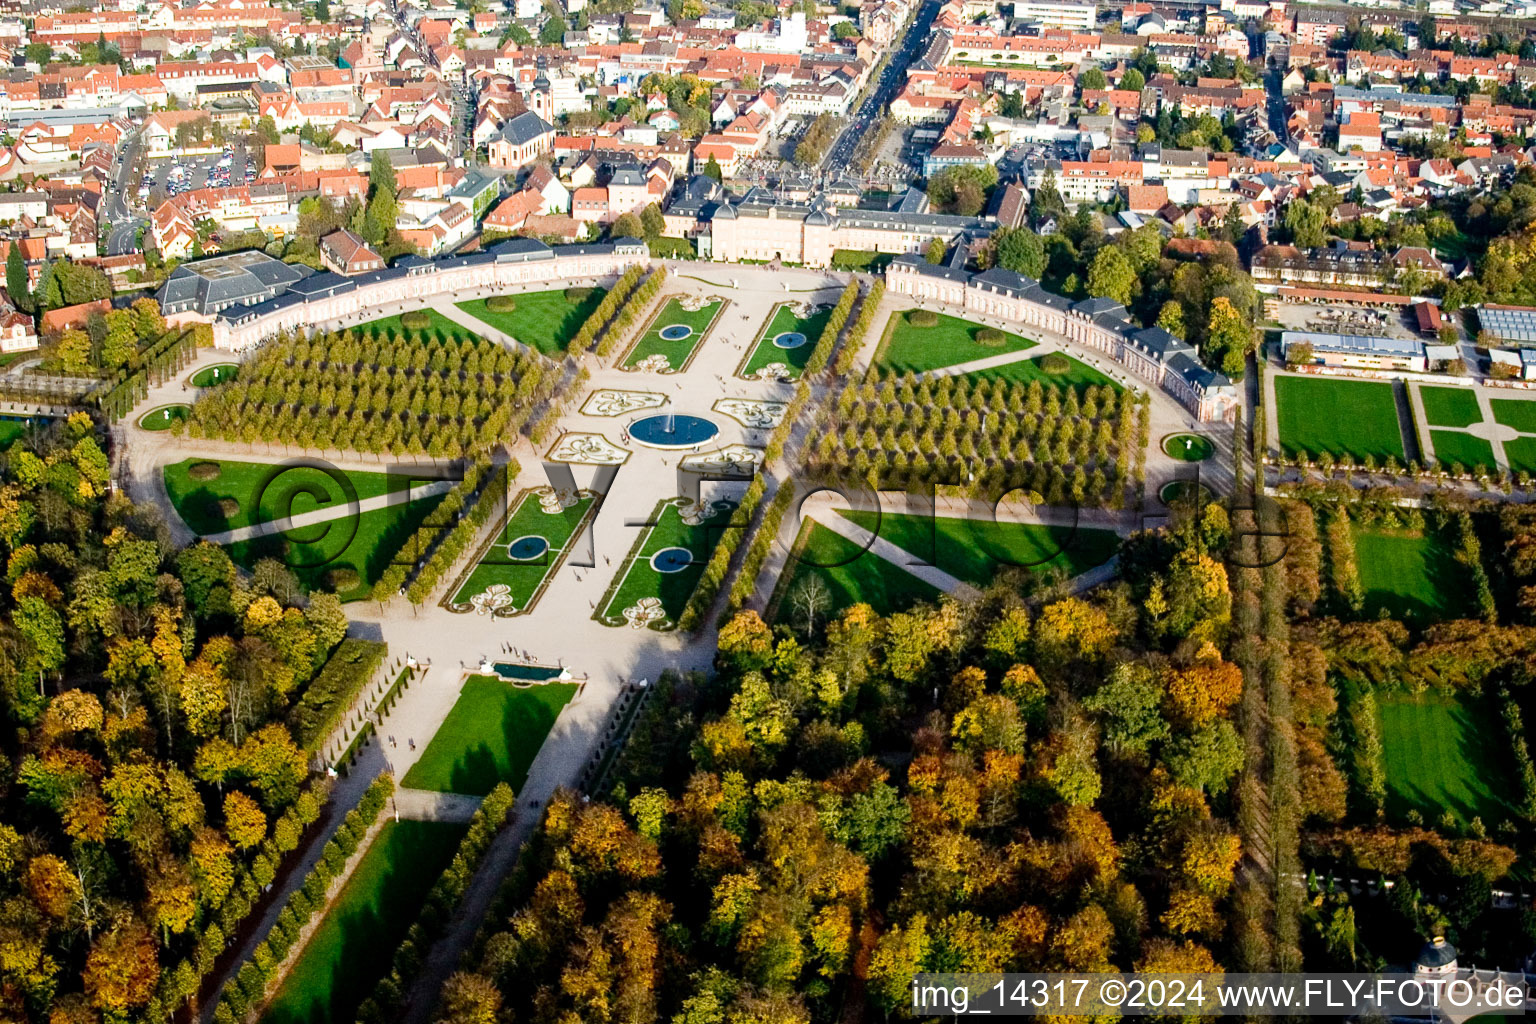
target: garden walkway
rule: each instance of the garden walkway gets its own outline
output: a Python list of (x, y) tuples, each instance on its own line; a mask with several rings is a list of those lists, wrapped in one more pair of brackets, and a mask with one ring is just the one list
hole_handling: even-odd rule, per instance
[(483, 798), (478, 796), (416, 789), (398, 788), (394, 795), (392, 809), (399, 819), (467, 823), (478, 810)]
[(447, 493), (455, 487), (456, 481), (444, 480), (421, 483), (406, 490), (388, 493), (360, 500), (355, 503), (343, 503), (292, 516), (267, 521), (218, 533), (204, 535), (203, 539), (218, 545), (237, 543), (350, 517), (381, 509)]

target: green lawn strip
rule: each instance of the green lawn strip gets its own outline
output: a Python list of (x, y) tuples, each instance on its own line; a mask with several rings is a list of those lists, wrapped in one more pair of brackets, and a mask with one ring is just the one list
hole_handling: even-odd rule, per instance
[[(599, 605), (596, 618), (610, 625), (625, 625), (624, 610), (647, 597), (658, 597), (668, 619), (651, 624), (660, 629), (675, 622), (686, 606), (713, 550), (733, 520), (735, 506), (717, 512), (713, 517), (695, 525), (685, 524), (680, 513), (679, 499), (671, 499), (662, 503), (658, 514), (618, 573), (614, 587)], [(687, 548), (693, 561), (681, 571), (662, 573), (653, 568), (650, 560), (658, 551), (676, 547)]]
[(262, 1024), (352, 1024), (356, 1011), (390, 969), (394, 953), (415, 920), (428, 892), (450, 862), (468, 828), (467, 824), (405, 820), (385, 823), (306, 945), (261, 1018)]
[(1496, 422), (1513, 428), (1523, 433), (1536, 433), (1536, 401), (1531, 401), (1516, 399), (1495, 399), (1490, 400)]
[(355, 334), (383, 338), (392, 337), (396, 335), (407, 337), (418, 334), (427, 339), (452, 340), (476, 338), (477, 334), (472, 330), (447, 317), (433, 308), (428, 307), (416, 311), (427, 315), (430, 320), (430, 327), (422, 329), (404, 327), (399, 314), (381, 318), (350, 328)]
[[(658, 354), (666, 356), (672, 370), (679, 371), (684, 367), (694, 351), (702, 342), (712, 323), (723, 308), (724, 302), (711, 303), (695, 311), (684, 310), (677, 297), (672, 297), (657, 313), (645, 331), (631, 348), (621, 365), (626, 368), (634, 366), (650, 356)], [(688, 337), (674, 341), (664, 339), (660, 332), (670, 325), (684, 325), (693, 329)]]
[(1388, 533), (1355, 528), (1356, 555), (1364, 601), (1364, 616), (1374, 620), (1384, 608), (1393, 618), (1421, 625), (1459, 614), (1466, 609), (1465, 595), (1457, 582), (1464, 574), (1448, 546), (1435, 534)]
[(208, 387), (221, 383), (226, 383), (235, 379), (238, 375), (238, 363), (219, 363), (202, 368), (191, 377), (190, 384), (195, 387)]
[[(350, 516), (227, 545), (232, 560), (247, 569), (263, 558), (276, 558), (291, 569), (303, 585), (311, 589), (334, 589), (344, 602), (368, 598), (373, 584), (379, 579), (432, 510), (445, 498), (440, 494), (366, 511), (355, 517)], [(344, 586), (331, 574), (351, 570), (357, 577), (356, 585)]]
[(590, 297), (578, 303), (566, 298), (564, 289), (512, 294), (508, 296), (517, 304), (515, 310), (509, 313), (491, 311), (487, 306), (487, 298), (456, 303), (457, 308), (494, 328), (547, 355), (558, 356), (563, 354), (567, 344), (596, 309), (606, 294), (606, 288), (592, 288)]
[(1519, 813), (1508, 795), (1517, 791), (1501, 753), (1503, 729), (1485, 698), (1464, 695), (1449, 697), (1427, 693), (1419, 696), (1381, 695), (1378, 699), (1384, 767), (1388, 792), (1387, 809), (1390, 816), (1401, 822), (1409, 810), (1417, 810), (1426, 824), (1436, 824), (1448, 808), (1463, 824), (1478, 816), (1488, 828)]
[[(164, 467), (163, 476), (168, 496), (180, 516), (193, 531), (200, 534), (216, 533), (305, 513), (350, 499), (347, 491), (333, 474), (315, 467), (194, 458)], [(414, 478), (407, 474), (363, 472), (344, 472), (359, 500), (395, 492), (409, 487)], [(191, 467), (204, 462), (219, 465), (220, 473), (214, 480), (202, 481), (192, 478)], [(227, 517), (219, 508), (219, 500), (232, 497), (239, 504), (238, 510)], [(259, 495), (261, 508), (252, 514)]]
[(1314, 456), (1326, 451), (1336, 456), (1375, 457), (1379, 462), (1390, 454), (1401, 461), (1405, 456), (1391, 384), (1386, 382), (1355, 381), (1303, 376), (1279, 376), (1275, 379), (1279, 434), (1282, 447), (1289, 455), (1301, 449)]
[(983, 370), (973, 371), (962, 376), (973, 382), (981, 379), (1026, 383), (1037, 380), (1048, 385), (1069, 385), (1081, 390), (1090, 385), (1111, 386), (1117, 394), (1124, 388), (1111, 378), (1080, 361), (1063, 353), (1057, 353), (1064, 356), (1070, 364), (1068, 371), (1061, 374), (1048, 373), (1041, 366), (1042, 356), (1024, 359)]
[(1468, 388), (1441, 386), (1419, 385), (1418, 389), (1427, 422), (1430, 426), (1451, 427), (1466, 427), (1482, 421), (1482, 413), (1475, 394)]
[[(565, 546), (592, 508), (594, 498), (584, 497), (577, 504), (558, 513), (545, 513), (540, 505), (538, 492), (530, 490), (523, 497), (452, 599), (454, 604), (468, 604), (471, 597), (498, 583), (510, 587), (513, 609), (525, 611), (541, 590), (544, 580), (560, 565)], [(525, 536), (540, 536), (550, 545), (544, 554), (530, 561), (520, 562), (512, 560), (506, 545)]]
[(457, 700), (417, 762), (409, 769), (401, 783), (403, 787), (484, 796), (503, 780), (519, 792), (526, 781), (528, 770), (563, 707), (575, 696), (577, 684), (551, 683), (519, 688), (495, 675), (468, 676)]
[(9, 447), (16, 441), (26, 436), (34, 424), (43, 422), (24, 418), (6, 417), (0, 417), (0, 451)]
[(1119, 536), (1112, 530), (942, 517), (929, 518), (919, 515), (874, 513), (860, 510), (839, 510), (842, 516), (914, 555), (915, 562), (932, 564), (953, 577), (982, 588), (990, 584), (1001, 570), (1013, 566), (1027, 568), (1060, 567), (1071, 578), (1109, 560), (1119, 548)]
[(781, 577), (770, 606), (772, 621), (790, 623), (796, 620), (794, 594), (801, 581), (818, 576), (827, 590), (829, 602), (822, 615), (834, 614), (856, 603), (868, 603), (878, 614), (886, 615), (903, 610), (917, 603), (938, 601), (941, 591), (813, 520), (805, 520), (796, 540), (789, 563)]
[[(797, 371), (803, 369), (831, 317), (832, 308), (828, 307), (806, 319), (796, 317), (790, 304), (781, 304), (776, 310), (753, 349), (738, 372), (738, 376), (748, 378), (770, 363), (783, 363)], [(786, 332), (799, 332), (807, 338), (806, 344), (791, 349), (780, 348), (773, 343), (774, 338)]]
[(1034, 347), (1036, 343), (1017, 334), (1003, 332), (1003, 342), (989, 346), (976, 340), (976, 334), (987, 326), (941, 314), (934, 327), (917, 327), (910, 322), (911, 310), (893, 315), (890, 334), (876, 357), (875, 364), (882, 370), (921, 372), (946, 367)]
[(1536, 475), (1536, 437), (1523, 436), (1502, 442), (1510, 470), (1517, 472), (1523, 471)]
[(1492, 472), (1497, 467), (1491, 442), (1465, 432), (1445, 430), (1431, 430), (1430, 434), (1436, 460), (1448, 467), (1457, 462), (1470, 472), (1480, 466)]

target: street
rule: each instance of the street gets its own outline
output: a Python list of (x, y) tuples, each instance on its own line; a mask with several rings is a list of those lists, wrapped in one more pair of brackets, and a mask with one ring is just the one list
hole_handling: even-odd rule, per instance
[(840, 172), (849, 162), (862, 137), (879, 118), (882, 112), (896, 96), (906, 79), (908, 66), (927, 45), (932, 23), (939, 9), (938, 0), (925, 0), (903, 37), (900, 49), (892, 52), (878, 82), (825, 155), (821, 163), (821, 170), (835, 169)]
[(128, 254), (139, 250), (136, 239), (138, 226), (148, 223), (128, 206), (129, 191), (137, 188), (137, 169), (143, 155), (144, 146), (136, 132), (124, 139), (115, 168), (114, 186), (105, 198), (101, 208), (101, 222), (109, 226), (106, 255), (112, 256)]

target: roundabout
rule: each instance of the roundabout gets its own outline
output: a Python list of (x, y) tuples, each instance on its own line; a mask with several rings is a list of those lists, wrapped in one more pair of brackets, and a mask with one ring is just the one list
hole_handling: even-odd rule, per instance
[(720, 429), (709, 420), (694, 415), (665, 413), (645, 417), (634, 422), (628, 428), (629, 436), (639, 444), (656, 449), (673, 450), (692, 448), (715, 437)]
[(1184, 462), (1199, 462), (1209, 458), (1215, 453), (1215, 445), (1210, 439), (1201, 435), (1189, 433), (1179, 433), (1166, 436), (1161, 443), (1162, 451), (1170, 457)]
[(142, 429), (152, 431), (161, 431), (171, 429), (176, 423), (185, 421), (190, 413), (190, 406), (182, 403), (162, 406), (145, 413), (138, 421), (138, 426)]
[(521, 562), (531, 561), (545, 555), (548, 551), (550, 546), (548, 541), (543, 537), (538, 535), (525, 535), (512, 540), (507, 547), (508, 556), (511, 560)]

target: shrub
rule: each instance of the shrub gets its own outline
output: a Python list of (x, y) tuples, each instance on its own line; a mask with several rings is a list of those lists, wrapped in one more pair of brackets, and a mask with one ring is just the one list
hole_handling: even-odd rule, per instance
[(217, 509), (218, 515), (225, 519), (230, 519), (239, 514), (240, 509), (240, 505), (237, 499), (230, 497), (225, 497), (217, 500)]
[(341, 593), (352, 590), (358, 587), (361, 581), (357, 572), (348, 566), (330, 570), (324, 575), (327, 588), (337, 593)]
[(217, 462), (204, 462), (194, 463), (188, 470), (188, 476), (193, 480), (200, 482), (207, 482), (215, 480), (221, 476), (222, 468)]
[(976, 339), (979, 344), (990, 346), (1002, 345), (1005, 337), (1002, 331), (993, 328), (982, 328), (976, 334)]
[(514, 298), (510, 296), (492, 296), (486, 300), (486, 307), (488, 311), (499, 313), (510, 313), (516, 310), (516, 303)]
[(1071, 363), (1067, 356), (1060, 353), (1049, 353), (1041, 358), (1040, 365), (1043, 372), (1053, 376), (1062, 375), (1070, 371)]
[(355, 638), (346, 638), (337, 647), (315, 678), (306, 689), (290, 716), (290, 725), (298, 744), (308, 750), (312, 750), (327, 737), (340, 722), (357, 694), (368, 681), (385, 656), (387, 644)]
[(936, 326), (938, 322), (938, 316), (934, 311), (921, 309), (912, 311), (908, 315), (908, 322), (915, 327), (926, 328)]
[(594, 289), (589, 287), (571, 287), (564, 290), (564, 296), (567, 301), (574, 303), (580, 303), (585, 301), (590, 298), (593, 293)]
[(403, 327), (414, 330), (423, 330), (431, 327), (432, 323), (430, 315), (422, 310), (405, 312), (400, 315), (400, 321)]

